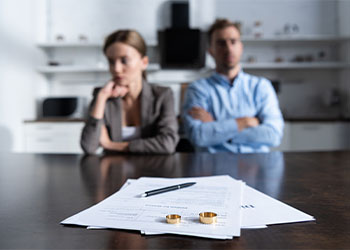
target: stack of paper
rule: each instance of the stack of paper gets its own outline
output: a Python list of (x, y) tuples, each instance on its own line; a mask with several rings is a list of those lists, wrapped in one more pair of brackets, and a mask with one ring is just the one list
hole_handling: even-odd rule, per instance
[[(104, 228), (110, 228), (134, 230), (138, 230), (145, 234), (161, 234), (168, 233), (220, 239), (229, 239), (240, 236), (240, 228), (262, 228), (269, 224), (284, 223), (315, 220), (312, 216), (306, 214), (272, 198), (248, 186), (243, 182), (227, 176), (212, 176), (210, 177), (184, 178), (155, 178), (143, 177), (136, 180), (130, 180), (117, 192), (96, 205), (68, 218), (60, 223), (86, 226), (91, 229)], [(146, 191), (168, 186), (180, 184), (186, 182), (196, 182), (194, 186), (143, 198), (140, 195)], [(200, 212), (214, 212), (218, 215), (216, 224), (201, 224), (198, 217)], [(168, 224), (165, 217), (169, 214), (177, 214), (181, 216), (181, 222), (177, 224)]]

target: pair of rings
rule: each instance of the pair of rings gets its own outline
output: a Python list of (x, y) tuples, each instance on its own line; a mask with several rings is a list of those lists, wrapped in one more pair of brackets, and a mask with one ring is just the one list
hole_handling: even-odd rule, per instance
[[(217, 222), (217, 214), (213, 212), (203, 212), (199, 214), (199, 220), (201, 223), (208, 224), (212, 224)], [(172, 224), (177, 224), (181, 222), (181, 216), (177, 214), (170, 214), (166, 216), (166, 219), (167, 223)]]

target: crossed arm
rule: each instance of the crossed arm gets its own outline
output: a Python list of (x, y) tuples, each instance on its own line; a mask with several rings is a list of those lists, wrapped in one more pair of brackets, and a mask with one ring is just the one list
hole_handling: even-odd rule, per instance
[[(189, 113), (192, 117), (194, 119), (199, 120), (203, 122), (212, 122), (215, 120), (214, 119), (211, 114), (204, 109), (200, 107), (192, 107), (189, 111)], [(237, 118), (235, 119), (237, 124), (238, 130), (241, 131), (246, 128), (250, 127), (254, 127), (258, 126), (260, 122), (259, 121), (256, 117), (240, 117), (242, 118)]]
[(242, 116), (244, 117), (230, 117), (223, 119), (215, 119), (210, 111), (209, 99), (203, 91), (193, 88), (189, 88), (186, 97), (187, 99), (185, 103), (184, 116), (185, 131), (191, 142), (195, 145), (202, 147), (208, 147), (221, 144), (230, 141), (237, 144), (242, 144), (254, 146), (258, 146), (265, 145), (270, 147), (279, 145), (283, 132), (283, 118), (278, 106), (277, 98), (272, 89), (264, 90), (259, 99), (259, 105), (256, 117)]

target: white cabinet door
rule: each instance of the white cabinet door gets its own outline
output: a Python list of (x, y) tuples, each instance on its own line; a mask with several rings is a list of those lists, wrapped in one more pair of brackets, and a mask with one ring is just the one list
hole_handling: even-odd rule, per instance
[(345, 122), (300, 122), (296, 123), (290, 123), (290, 136), (289, 140), (290, 144), (290, 151), (312, 151), (335, 150), (340, 150), (349, 149), (350, 144), (350, 140), (349, 123)]
[(25, 151), (33, 153), (82, 153), (82, 149), (80, 147), (80, 137), (81, 133), (84, 123), (82, 122), (31, 122), (24, 124), (25, 142)]
[(285, 122), (283, 134), (283, 137), (281, 143), (278, 147), (272, 148), (273, 151), (289, 151), (290, 149), (290, 124), (289, 122)]

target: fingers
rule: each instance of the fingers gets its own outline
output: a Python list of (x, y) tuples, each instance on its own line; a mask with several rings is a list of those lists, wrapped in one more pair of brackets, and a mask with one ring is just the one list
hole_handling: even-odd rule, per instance
[(236, 118), (237, 126), (239, 131), (241, 131), (246, 128), (246, 125), (245, 118)]
[(242, 117), (240, 118), (236, 118), (236, 121), (238, 126), (238, 130), (240, 131), (246, 128), (251, 127), (255, 127), (259, 125), (260, 124), (259, 120), (255, 117)]
[(194, 107), (190, 109), (189, 112), (189, 113), (193, 118), (198, 119), (203, 112), (204, 110), (205, 112), (205, 110), (199, 107)]
[(106, 98), (109, 98), (112, 90), (114, 86), (114, 82), (112, 81), (108, 81), (110, 82), (107, 82), (103, 88), (101, 88), (100, 92), (99, 90), (99, 95), (100, 95)]
[(126, 93), (126, 91), (122, 88), (118, 86), (115, 86), (112, 91), (111, 93), (111, 97), (123, 97)]
[(206, 112), (204, 113), (208, 112), (204, 109), (200, 107), (192, 107), (189, 111), (190, 114), (198, 114)]
[(196, 111), (204, 111), (206, 110), (200, 107), (192, 107), (191, 110)]
[(259, 120), (255, 117), (247, 117), (248, 121), (247, 122), (248, 126), (253, 127), (258, 126), (259, 124)]
[(120, 96), (123, 97), (129, 92), (129, 89), (128, 88), (123, 86), (119, 86), (120, 88)]
[(116, 84), (114, 81), (110, 80), (110, 81), (106, 83), (106, 84), (101, 90), (102, 94), (108, 98), (112, 97), (116, 98), (117, 97), (124, 97), (129, 91), (129, 89), (125, 86), (121, 86)]
[(108, 81), (110, 82), (107, 82), (103, 88), (104, 91), (107, 92), (111, 92), (114, 87), (115, 83), (112, 81)]
[(112, 90), (111, 96), (114, 97), (124, 97), (128, 92), (129, 91), (127, 87), (123, 86), (120, 86), (115, 84)]
[(189, 113), (191, 114), (190, 115), (193, 117), (191, 118), (198, 119), (201, 117), (200, 113), (193, 111)]
[(189, 110), (189, 114), (195, 119), (200, 120), (203, 122), (209, 122), (214, 121), (214, 120), (211, 114), (204, 109), (200, 107), (194, 107)]

